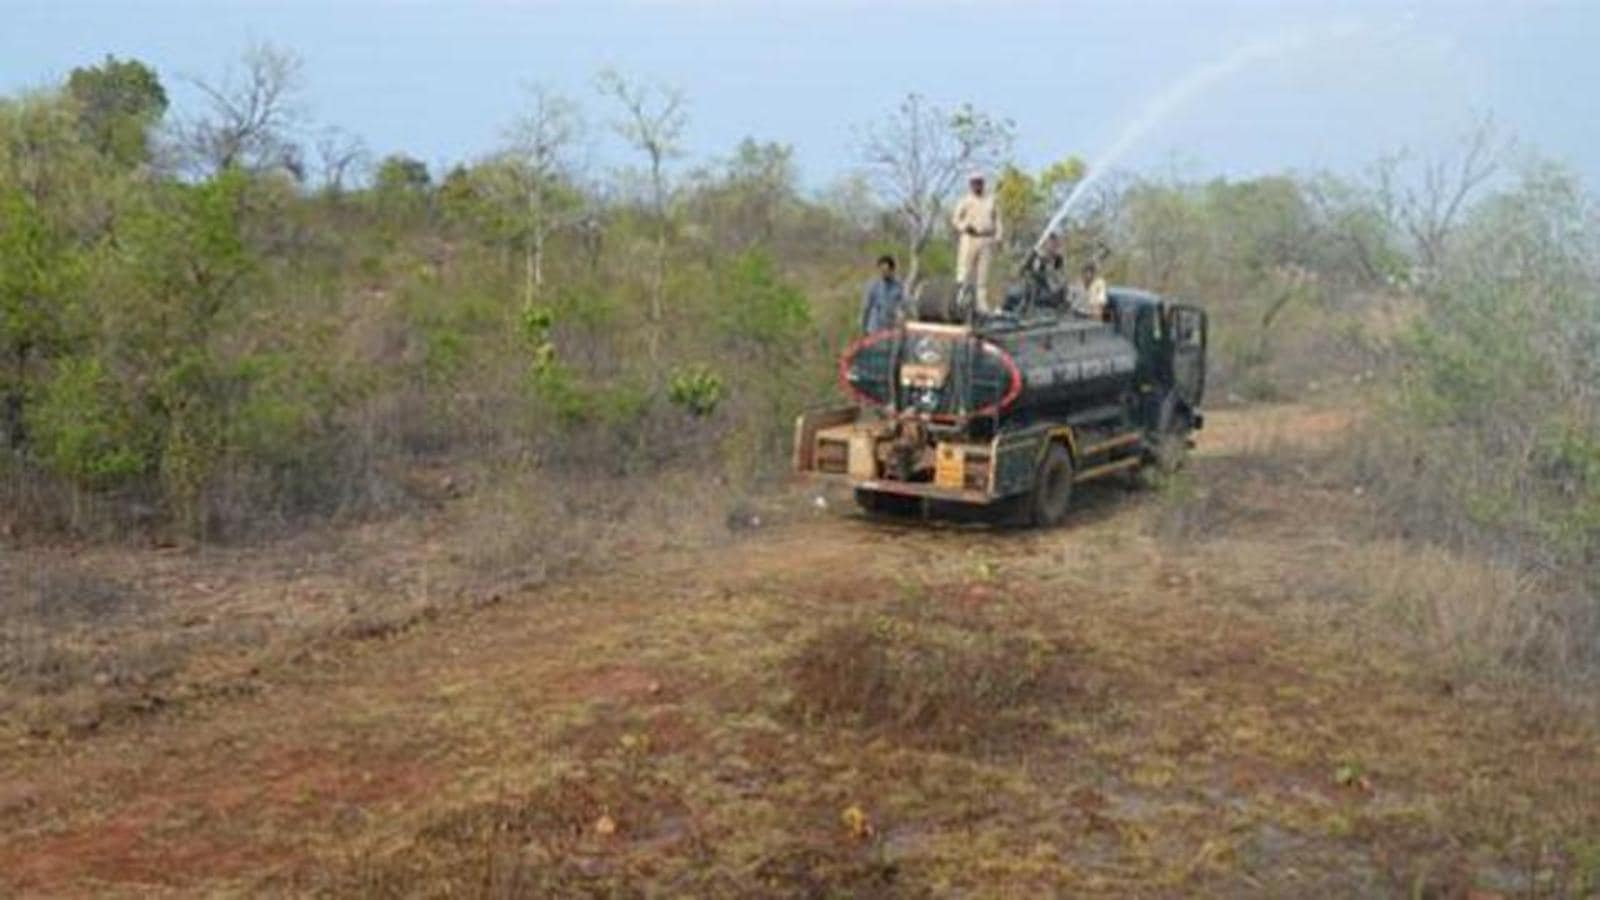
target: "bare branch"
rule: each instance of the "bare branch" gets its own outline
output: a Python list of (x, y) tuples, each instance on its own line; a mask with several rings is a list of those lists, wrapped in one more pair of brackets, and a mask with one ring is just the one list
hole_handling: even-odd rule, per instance
[(550, 233), (574, 220), (580, 206), (570, 185), (575, 168), (571, 155), (580, 138), (583, 126), (578, 106), (563, 96), (540, 86), (529, 86), (529, 107), (507, 130), (508, 147), (493, 160), (489, 190), (502, 196), (501, 203), (516, 226), (523, 246), (525, 262), (524, 304), (531, 305), (543, 288), (545, 247)]
[(1380, 166), (1380, 192), (1400, 225), (1415, 244), (1419, 263), (1425, 273), (1436, 272), (1443, 259), (1447, 244), (1465, 207), (1476, 192), (1500, 170), (1515, 143), (1510, 139), (1501, 137), (1492, 117), (1484, 116), (1468, 131), (1456, 153), (1422, 161), (1416, 183), (1397, 190), (1403, 158), (1390, 159)]
[(339, 195), (345, 189), (347, 181), (355, 177), (370, 164), (370, 153), (361, 138), (335, 127), (331, 127), (324, 130), (317, 140), (315, 147), (318, 159), (322, 189), (332, 195)]
[(256, 44), (247, 49), (238, 68), (229, 70), (218, 83), (196, 78), (186, 79), (207, 98), (208, 114), (182, 128), (182, 142), (193, 163), (209, 175), (234, 167), (260, 171), (281, 168), (292, 170), (298, 168), (299, 152), (290, 137), (304, 121), (304, 112), (298, 99), (302, 88), (302, 61), (295, 55), (267, 44)]
[(1011, 149), (1012, 123), (996, 119), (965, 105), (950, 113), (927, 102), (920, 94), (909, 94), (893, 114), (866, 128), (861, 151), (872, 185), (884, 202), (899, 213), (905, 227), (909, 262), (906, 280), (914, 285), (919, 276), (921, 256), (942, 217), (942, 211), (968, 168), (993, 165)]
[(657, 358), (663, 313), (667, 242), (669, 189), (665, 167), (666, 161), (682, 154), (681, 139), (687, 124), (687, 114), (682, 91), (658, 85), (653, 88), (631, 83), (614, 70), (604, 70), (598, 77), (597, 87), (602, 94), (615, 100), (623, 109), (624, 117), (613, 125), (619, 135), (644, 153), (648, 159), (654, 217), (656, 221), (656, 257), (651, 287), (651, 319), (654, 324), (651, 334), (649, 349), (652, 359)]

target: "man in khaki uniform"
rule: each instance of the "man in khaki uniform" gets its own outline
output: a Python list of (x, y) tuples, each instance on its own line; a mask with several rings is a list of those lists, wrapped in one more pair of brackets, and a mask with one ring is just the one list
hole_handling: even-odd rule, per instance
[(1105, 319), (1108, 297), (1108, 291), (1106, 281), (1099, 273), (1095, 262), (1091, 261), (1084, 266), (1083, 277), (1085, 289), (1087, 310), (1091, 318), (1100, 319)]
[(971, 283), (977, 308), (986, 314), (993, 311), (988, 301), (988, 275), (995, 248), (1003, 237), (1003, 226), (995, 198), (985, 191), (985, 174), (976, 170), (969, 178), (969, 191), (957, 204), (952, 215), (951, 224), (959, 236), (957, 252), (957, 280), (963, 287)]
[(1097, 264), (1092, 260), (1083, 265), (1081, 281), (1072, 285), (1070, 291), (1070, 304), (1074, 311), (1089, 318), (1100, 320), (1104, 319), (1108, 299), (1106, 281), (1099, 275)]

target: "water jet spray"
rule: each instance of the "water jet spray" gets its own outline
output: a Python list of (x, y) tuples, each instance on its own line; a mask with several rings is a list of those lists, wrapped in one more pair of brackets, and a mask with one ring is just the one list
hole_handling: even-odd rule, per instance
[(1088, 165), (1085, 176), (1076, 184), (1046, 226), (1033, 247), (1030, 257), (1036, 256), (1050, 234), (1056, 231), (1074, 207), (1094, 184), (1139, 141), (1188, 103), (1246, 66), (1278, 60), (1314, 44), (1349, 38), (1364, 32), (1364, 27), (1353, 22), (1317, 28), (1297, 28), (1241, 46), (1221, 58), (1192, 70), (1152, 99), (1122, 129), (1115, 139)]

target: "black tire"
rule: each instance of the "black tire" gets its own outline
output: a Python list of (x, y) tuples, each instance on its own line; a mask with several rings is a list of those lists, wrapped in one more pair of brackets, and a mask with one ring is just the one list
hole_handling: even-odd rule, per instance
[(872, 516), (886, 516), (903, 517), (916, 514), (919, 510), (920, 504), (918, 498), (890, 493), (858, 488), (853, 492), (856, 505), (865, 513)]
[(1070, 454), (1061, 443), (1052, 442), (1041, 461), (1027, 507), (1031, 524), (1040, 527), (1052, 527), (1059, 524), (1065, 517), (1070, 507), (1073, 484), (1074, 470)]
[(961, 286), (949, 278), (934, 276), (924, 279), (914, 292), (910, 306), (911, 318), (919, 321), (953, 323), (962, 322), (960, 306)]

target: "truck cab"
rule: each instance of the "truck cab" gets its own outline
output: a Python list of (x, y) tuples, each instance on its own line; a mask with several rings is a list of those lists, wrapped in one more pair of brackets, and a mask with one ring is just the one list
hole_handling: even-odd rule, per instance
[(1137, 382), (1147, 392), (1174, 391), (1185, 405), (1197, 415), (1204, 395), (1208, 319), (1202, 308), (1165, 299), (1149, 292), (1126, 288), (1113, 288), (1108, 293), (1107, 318), (1117, 333), (1134, 344), (1140, 361)]

